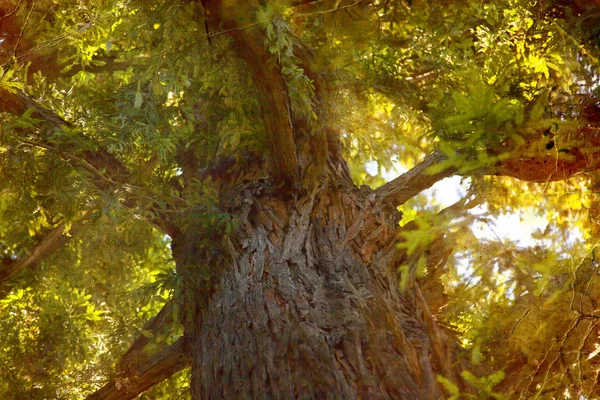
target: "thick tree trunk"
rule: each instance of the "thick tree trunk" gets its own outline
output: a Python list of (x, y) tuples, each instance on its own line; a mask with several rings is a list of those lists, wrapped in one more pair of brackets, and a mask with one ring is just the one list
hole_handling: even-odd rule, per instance
[(202, 266), (193, 258), (213, 252), (191, 244), (190, 234), (174, 243), (174, 253), (182, 274), (195, 275), (184, 294), (190, 314), (186, 317), (186, 330), (192, 355), (192, 391), (194, 399), (245, 398), (281, 398), (439, 399), (442, 395), (435, 373), (449, 374), (438, 337), (431, 316), (415, 283), (404, 291), (399, 290), (396, 271), (401, 254), (395, 245), (399, 214), (393, 207), (377, 204), (374, 194), (353, 188), (337, 188), (327, 183), (300, 201), (288, 201), (263, 191), (257, 186), (239, 196), (231, 210), (241, 221), (239, 231), (222, 246), (229, 257), (213, 257), (211, 268), (221, 269), (210, 288), (200, 286)]
[[(264, 125), (267, 165), (259, 167), (256, 177), (245, 166), (226, 167), (224, 175), (211, 174), (220, 196), (219, 210), (235, 215), (240, 227), (232, 234), (215, 234), (216, 227), (194, 226), (192, 215), (182, 219), (179, 235), (173, 238), (173, 253), (183, 285), (182, 290), (185, 332), (192, 363), (192, 395), (194, 399), (295, 398), (434, 399), (443, 395), (436, 379), (437, 372), (453, 380), (447, 348), (413, 276), (405, 290), (399, 290), (396, 271), (406, 255), (396, 247), (400, 214), (391, 204), (380, 201), (384, 196), (353, 186), (340, 150), (339, 133), (331, 129), (316, 128), (293, 112), (279, 58), (263, 46), (267, 38), (261, 29), (245, 29), (258, 21), (254, 12), (263, 2), (226, 2), (208, 0), (202, 2), (207, 14), (209, 27), (225, 27), (232, 37), (232, 48), (247, 64), (258, 92)], [(319, 72), (311, 70), (310, 53), (297, 46), (304, 67), (315, 84), (315, 99), (324, 105), (327, 98), (327, 80)], [(320, 123), (326, 123), (326, 113), (320, 112)], [(393, 187), (386, 193), (402, 197)]]

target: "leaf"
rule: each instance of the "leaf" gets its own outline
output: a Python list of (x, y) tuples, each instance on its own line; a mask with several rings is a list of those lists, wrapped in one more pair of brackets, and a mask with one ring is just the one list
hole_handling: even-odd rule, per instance
[(426, 173), (430, 175), (434, 175), (442, 172), (449, 168), (453, 168), (455, 161), (449, 159), (433, 165), (429, 167), (426, 169)]
[(138, 82), (137, 91), (136, 89), (134, 104), (134, 108), (140, 109), (139, 108), (141, 107), (143, 99), (142, 101), (141, 84), (141, 82)]
[(458, 387), (451, 381), (447, 378), (441, 375), (437, 375), (436, 377), (438, 382), (440, 382), (446, 391), (451, 395), (448, 399), (449, 400), (456, 400), (460, 399), (461, 395), (461, 393)]
[(152, 332), (144, 329), (140, 329), (140, 333), (145, 337), (149, 339), (153, 339), (155, 336)]
[(410, 273), (410, 270), (408, 265), (403, 265), (398, 268), (398, 270), (400, 274), (400, 289), (401, 291), (405, 290), (407, 286)]

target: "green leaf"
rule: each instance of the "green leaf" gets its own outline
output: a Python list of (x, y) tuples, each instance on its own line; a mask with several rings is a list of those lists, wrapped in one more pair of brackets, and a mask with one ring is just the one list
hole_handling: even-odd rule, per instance
[(461, 395), (461, 393), (458, 387), (451, 381), (447, 378), (441, 375), (437, 375), (436, 377), (438, 382), (440, 382), (444, 388), (450, 395), (450, 397), (448, 397), (448, 400), (456, 400), (460, 399)]

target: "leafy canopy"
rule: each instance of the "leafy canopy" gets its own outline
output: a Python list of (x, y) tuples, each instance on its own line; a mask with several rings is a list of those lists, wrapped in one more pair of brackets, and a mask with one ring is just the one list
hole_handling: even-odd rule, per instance
[[(265, 29), (267, 50), (276, 56), (289, 89), (293, 113), (304, 116), (313, 130), (332, 125), (342, 132), (343, 149), (356, 185), (380, 186), (393, 168), (411, 168), (438, 147), (447, 157), (428, 171), (431, 175), (453, 167), (469, 187), (458, 211), (444, 214), (430, 196), (422, 194), (401, 205), (407, 230), (398, 240), (417, 261), (417, 277), (425, 279), (429, 272), (420, 253), (442, 231), (455, 250), (442, 274), (445, 308), (434, 309), (440, 321), (453, 329), (469, 355), (474, 371), (465, 371), (462, 377), (487, 396), (530, 390), (546, 395), (597, 394), (598, 314), (597, 238), (598, 176), (593, 172), (558, 181), (528, 182), (484, 172), (507, 159), (533, 160), (540, 155), (567, 163), (581, 153), (594, 157), (598, 149), (580, 129), (594, 122), (590, 112), (598, 97), (598, 8), (585, 9), (583, 2), (482, 1), (460, 0), (445, 2), (375, 0), (258, 5), (259, 22), (239, 29)], [(178, 296), (169, 236), (149, 223), (161, 213), (181, 212), (183, 226), (202, 226), (204, 246), (210, 246), (213, 233), (234, 230), (236, 220), (216, 208), (217, 192), (186, 177), (186, 153), (201, 161), (192, 167), (207, 172), (216, 160), (245, 151), (264, 153), (266, 138), (255, 88), (247, 67), (232, 51), (227, 29), (209, 31), (201, 1), (39, 1), (26, 4), (13, 2), (16, 30), (7, 24), (0, 45), (3, 67), (0, 88), (13, 94), (23, 90), (39, 104), (70, 123), (48, 128), (32, 109), (0, 115), (0, 249), (5, 265), (26, 258), (39, 240), (60, 227), (69, 238), (61, 249), (36, 266), (22, 270), (0, 302), (0, 397), (81, 398), (100, 388), (114, 373), (115, 364), (136, 336), (147, 336), (155, 349), (174, 342), (183, 330), (176, 321), (155, 335), (142, 327), (170, 299)], [(474, 228), (506, 213), (541, 216), (548, 224), (534, 236), (534, 246), (524, 246), (507, 238), (480, 238)], [(106, 164), (104, 169), (82, 167), (82, 160), (100, 148), (132, 172), (123, 184)], [(311, 67), (329, 77), (328, 98), (318, 99), (296, 47), (299, 43), (311, 50)], [(187, 397), (185, 370), (147, 392), (145, 398)], [(528, 178), (534, 163), (523, 162), (520, 170), (509, 175)], [(439, 377), (456, 399), (461, 393), (453, 383)], [(376, 161), (377, 172), (367, 172), (365, 165)], [(408, 275), (408, 264), (398, 272)]]

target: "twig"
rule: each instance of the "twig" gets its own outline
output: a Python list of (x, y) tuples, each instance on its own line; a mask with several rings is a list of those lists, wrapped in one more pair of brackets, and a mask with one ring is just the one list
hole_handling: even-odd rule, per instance
[(265, 24), (265, 25), (274, 21), (277, 19), (284, 21), (288, 21), (296, 17), (303, 16), (320, 15), (325, 14), (332, 13), (343, 10), (348, 9), (366, 1), (367, 0), (359, 0), (351, 4), (340, 7), (341, 0), (337, 0), (336, 4), (333, 8), (326, 10), (309, 12), (305, 13), (298, 13), (288, 17), (276, 17), (270, 20), (266, 21), (259, 21), (240, 27), (236, 27), (229, 29), (208, 34), (207, 35), (209, 38), (233, 32), (246, 30), (260, 25)]
[(11, 10), (7, 12), (7, 13), (0, 17), (0, 21), (12, 15), (17, 12), (20, 7), (20, 6), (23, 1), (24, 0), (19, 0), (19, 1), (15, 7)]
[(37, 2), (37, 0), (33, 0), (31, 7), (21, 29), (19, 36), (16, 41), (14, 46), (13, 53), (13, 58), (17, 58), (17, 50), (21, 40), (23, 37), (26, 28), (29, 21), (34, 8)]

